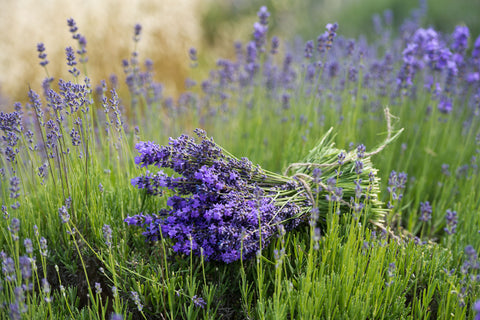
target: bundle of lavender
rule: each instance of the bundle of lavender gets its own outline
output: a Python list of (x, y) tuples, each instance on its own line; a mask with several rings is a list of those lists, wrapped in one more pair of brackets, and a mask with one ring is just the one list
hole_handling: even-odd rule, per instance
[[(159, 146), (151, 142), (140, 142), (135, 146), (140, 154), (134, 161), (143, 167), (152, 166), (173, 170), (173, 176), (161, 171), (150, 173), (132, 179), (132, 184), (150, 195), (163, 195), (166, 189), (174, 193), (168, 197), (167, 207), (154, 214), (141, 213), (127, 218), (126, 223), (144, 228), (143, 236), (154, 242), (164, 236), (173, 240), (173, 251), (180, 253), (202, 255), (205, 260), (214, 260), (228, 263), (241, 259), (247, 259), (269, 243), (274, 235), (288, 231), (307, 221), (313, 222), (320, 228), (324, 228), (329, 205), (335, 204), (337, 212), (344, 214), (353, 214), (380, 227), (383, 223), (385, 211), (377, 197), (379, 180), (376, 176), (376, 169), (372, 167), (370, 156), (379, 151), (394, 138), (389, 136), (379, 149), (367, 154), (363, 146), (358, 147), (356, 152), (347, 153), (333, 147), (331, 129), (302, 163), (291, 164), (283, 176), (254, 165), (246, 158), (238, 159), (216, 144), (203, 130), (197, 129), (198, 143), (192, 138), (182, 135), (176, 139), (170, 138), (168, 146)], [(286, 175), (291, 171), (295, 173), (290, 176)]]

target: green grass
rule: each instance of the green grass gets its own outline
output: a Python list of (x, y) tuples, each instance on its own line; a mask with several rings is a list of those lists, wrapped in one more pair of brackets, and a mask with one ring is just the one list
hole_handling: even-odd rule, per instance
[[(455, 109), (449, 116), (438, 112), (435, 94), (422, 89), (422, 74), (415, 80), (419, 88), (415, 95), (400, 96), (395, 99), (380, 95), (361, 81), (345, 83), (345, 89), (339, 91), (340, 77), (323, 86), (321, 94), (306, 93), (321, 82), (321, 74), (313, 85), (303, 80), (306, 72), (299, 63), (297, 70), (296, 88), (274, 93), (263, 85), (262, 68), (255, 78), (256, 84), (244, 88), (222, 87), (229, 99), (213, 96), (203, 105), (207, 96), (197, 88), (190, 91), (191, 101), (176, 108), (169, 108), (164, 100), (151, 100), (151, 90), (121, 95), (122, 118), (114, 112), (120, 108), (107, 88), (104, 92), (110, 111), (105, 114), (101, 99), (88, 90), (86, 103), (73, 112), (51, 110), (41, 117), (30, 104), (23, 106), (24, 117), (34, 122), (24, 122), (15, 162), (9, 162), (3, 152), (0, 166), (5, 169), (0, 179), (4, 217), (1, 221), (0, 247), (3, 251), (0, 302), (0, 318), (8, 318), (17, 303), (24, 319), (110, 319), (113, 312), (126, 319), (473, 319), (472, 305), (479, 297), (477, 255), (468, 256), (464, 249), (470, 244), (476, 251), (480, 248), (479, 179), (477, 168), (478, 122), (468, 102), (460, 95), (452, 96)], [(386, 212), (386, 229), (370, 226), (347, 214), (338, 215), (336, 205), (326, 202), (326, 227), (319, 235), (313, 226), (305, 225), (278, 237), (251, 259), (228, 264), (204, 261), (201, 257), (173, 253), (171, 240), (165, 238), (153, 243), (145, 243), (141, 230), (127, 226), (123, 219), (141, 212), (153, 213), (166, 206), (166, 197), (148, 197), (131, 185), (130, 180), (146, 171), (134, 163), (136, 141), (147, 140), (167, 145), (169, 139), (202, 126), (221, 145), (238, 157), (246, 157), (270, 171), (283, 172), (292, 163), (303, 161), (322, 136), (333, 127), (337, 149), (349, 150), (361, 143), (371, 152), (386, 139), (388, 132), (383, 109), (388, 106), (393, 117), (392, 127), (405, 130), (381, 152), (372, 156), (372, 164), (381, 179), (379, 201), (394, 203)], [(42, 145), (46, 143), (48, 128), (39, 123), (62, 116), (54, 158), (46, 158)], [(409, 174), (402, 199), (395, 201), (387, 191), (388, 179), (392, 170)], [(449, 235), (444, 232), (446, 209), (458, 211), (457, 233)], [(21, 256), (36, 258), (32, 277), (21, 276)], [(426, 200), (433, 206), (432, 218), (427, 222), (420, 221), (420, 204)], [(62, 222), (59, 211), (70, 197), (69, 220)], [(19, 198), (12, 197), (11, 177), (20, 178)], [(78, 129), (81, 143), (74, 146), (69, 135), (71, 129)], [(290, 94), (290, 108), (281, 108), (282, 93)], [(32, 239), (34, 250), (30, 254), (24, 244), (26, 238)], [(46, 177), (39, 176), (38, 167), (48, 164)], [(112, 228), (112, 240), (105, 238), (105, 224)], [(83, 75), (69, 79), (74, 83), (83, 84)], [(449, 164), (450, 175), (442, 174), (442, 164)], [(15, 217), (21, 222), (19, 232), (14, 231)], [(345, 66), (359, 62), (346, 57)], [(23, 291), (17, 288), (31, 284), (32, 290)], [(27, 129), (35, 133), (31, 145)], [(138, 84), (141, 89), (150, 88), (148, 83)], [(40, 146), (37, 151), (27, 148), (36, 144)], [(14, 260), (10, 271), (7, 256)], [(42, 236), (47, 240), (48, 253), (42, 241)], [(135, 107), (131, 106), (132, 98), (139, 101)], [(393, 66), (395, 72), (400, 66), (397, 60)], [(48, 280), (49, 286), (41, 285), (44, 278)], [(11, 208), (18, 200), (20, 208)], [(139, 295), (135, 301), (132, 291)], [(43, 95), (43, 106), (48, 105)]]

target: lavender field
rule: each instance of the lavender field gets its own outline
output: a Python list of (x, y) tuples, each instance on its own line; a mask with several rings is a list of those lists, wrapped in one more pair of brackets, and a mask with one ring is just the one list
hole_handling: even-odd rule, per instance
[[(138, 48), (149, 30), (136, 23), (130, 34), (132, 53), (124, 60), (110, 63), (122, 66), (123, 74), (113, 74), (104, 80), (90, 78), (89, 43), (75, 17), (66, 20), (64, 32), (72, 37), (63, 50), (65, 61), (49, 61), (49, 47), (38, 42), (36, 67), (44, 73), (42, 83), (28, 88), (25, 102), (1, 105), (0, 120), (1, 252), (0, 319), (480, 319), (480, 171), (480, 37), (463, 24), (444, 33), (423, 23), (426, 7), (418, 8), (399, 24), (390, 9), (374, 17), (373, 33), (350, 39), (342, 35), (342, 25), (331, 21), (312, 39), (293, 38), (283, 39), (270, 30), (277, 19), (265, 5), (260, 7), (248, 38), (232, 43), (232, 57), (217, 59), (214, 69), (205, 70), (207, 56), (194, 46), (185, 54), (191, 77), (185, 81), (185, 90), (172, 98), (155, 78), (162, 70)], [(65, 63), (68, 70), (61, 78), (51, 77), (50, 67)]]

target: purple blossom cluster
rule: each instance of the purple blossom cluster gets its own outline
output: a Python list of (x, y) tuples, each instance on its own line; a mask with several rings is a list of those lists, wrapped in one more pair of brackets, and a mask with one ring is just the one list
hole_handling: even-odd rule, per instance
[(149, 240), (155, 241), (166, 236), (174, 241), (173, 250), (178, 253), (202, 255), (206, 260), (216, 260), (228, 263), (250, 257), (269, 243), (273, 236), (283, 229), (288, 230), (292, 229), (300, 223), (303, 215), (311, 209), (311, 205), (303, 193), (303, 189), (293, 180), (271, 173), (253, 165), (247, 158), (238, 159), (230, 155), (208, 138), (203, 130), (198, 129), (194, 131), (202, 141), (198, 142), (184, 134), (176, 139), (170, 138), (168, 146), (159, 146), (151, 142), (139, 142), (136, 147), (140, 155), (135, 158), (135, 163), (144, 168), (151, 165), (172, 170), (177, 174), (170, 176), (161, 171), (156, 174), (147, 173), (131, 180), (133, 185), (151, 195), (162, 195), (162, 189), (174, 192), (167, 200), (168, 209), (162, 209), (156, 214), (140, 214), (129, 217), (125, 220), (128, 224), (145, 228), (143, 235)]
[(445, 232), (449, 235), (456, 233), (456, 231), (458, 220), (457, 212), (449, 209), (447, 209), (445, 219), (446, 217), (446, 226), (444, 229)]
[(428, 200), (425, 202), (421, 202), (420, 205), (420, 211), (421, 215), (419, 219), (421, 221), (426, 222), (431, 220), (433, 210)]
[(388, 202), (387, 207), (391, 209), (394, 205), (395, 203), (400, 201), (403, 197), (403, 191), (406, 187), (407, 175), (405, 172), (401, 172), (397, 174), (397, 172), (395, 171), (391, 171), (388, 181), (388, 185), (387, 190), (390, 195), (392, 200)]
[(464, 250), (465, 255), (465, 259), (462, 264), (460, 268), (460, 272), (462, 276), (461, 282), (461, 288), (457, 294), (459, 301), (460, 306), (465, 306), (465, 298), (470, 294), (476, 290), (480, 281), (480, 276), (479, 272), (480, 268), (480, 264), (477, 251), (472, 245), (467, 245)]
[[(16, 218), (3, 217), (7, 220), (10, 220), (10, 225), (6, 228), (16, 246), (16, 250), (0, 251), (1, 270), (2, 280), (0, 284), (0, 291), (6, 300), (2, 302), (2, 308), (7, 311), (11, 319), (20, 319), (24, 318), (26, 313), (32, 311), (28, 309), (31, 304), (30, 300), (34, 292), (38, 291), (39, 287), (38, 285), (40, 280), (34, 252), (33, 243), (30, 238), (25, 238), (23, 242), (22, 248), (19, 235), (20, 229), (20, 220)], [(43, 297), (47, 302), (51, 301), (50, 292), (46, 292), (45, 289), (50, 286), (46, 278), (41, 279), (43, 290)], [(46, 240), (42, 237), (40, 240), (41, 251), (45, 245), (46, 251)], [(38, 234), (34, 233), (38, 240)], [(36, 225), (33, 230), (37, 230)]]

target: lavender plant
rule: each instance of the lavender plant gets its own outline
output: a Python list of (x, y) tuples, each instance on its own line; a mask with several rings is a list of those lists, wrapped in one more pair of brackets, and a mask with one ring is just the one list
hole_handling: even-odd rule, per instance
[[(170, 176), (161, 171), (154, 174), (149, 172), (131, 180), (134, 186), (145, 191), (149, 195), (162, 195), (165, 188), (175, 193), (167, 199), (167, 205), (172, 209), (162, 209), (157, 213), (135, 215), (124, 220), (129, 224), (147, 229), (143, 234), (147, 240), (156, 241), (164, 237), (174, 239), (174, 252), (188, 254), (193, 253), (209, 260), (216, 260), (228, 263), (241, 259), (249, 258), (268, 244), (274, 236), (293, 229), (307, 220), (325, 230), (326, 218), (331, 203), (338, 203), (338, 212), (352, 214), (366, 223), (372, 223), (384, 229), (384, 210), (378, 198), (378, 179), (369, 157), (379, 152), (401, 132), (392, 137), (389, 121), (389, 137), (376, 151), (366, 154), (364, 145), (358, 147), (358, 152), (345, 153), (333, 147), (330, 135), (331, 129), (305, 159), (309, 162), (291, 164), (283, 176), (255, 166), (246, 158), (238, 159), (219, 146), (200, 129), (194, 130), (201, 142), (183, 135), (176, 139), (171, 138), (168, 146), (159, 146), (151, 142), (140, 142), (135, 146), (140, 154), (134, 162), (142, 167), (154, 166), (173, 170), (178, 176)], [(292, 176), (285, 175), (294, 167), (298, 171)], [(325, 172), (318, 172), (321, 167)], [(315, 214), (311, 217), (312, 208)]]
[(201, 130), (195, 130), (196, 134), (202, 140), (197, 144), (193, 138), (183, 135), (176, 139), (171, 139), (168, 146), (160, 147), (151, 142), (140, 142), (136, 147), (140, 154), (134, 161), (143, 167), (154, 165), (160, 168), (171, 168), (178, 176), (169, 176), (162, 171), (155, 174), (150, 173), (133, 179), (131, 184), (151, 195), (163, 194), (162, 188), (174, 191), (174, 195), (168, 198), (167, 204), (171, 209), (163, 209), (157, 214), (142, 214), (129, 217), (125, 220), (128, 224), (142, 227), (147, 230), (142, 234), (149, 240), (158, 240), (162, 237), (168, 237), (174, 240), (174, 251), (187, 254), (191, 252), (202, 256), (207, 260), (216, 260), (228, 263), (250, 257), (269, 243), (274, 235), (281, 229), (290, 230), (297, 226), (311, 209), (312, 205), (300, 183), (293, 179), (270, 172), (252, 164), (247, 158), (237, 159), (217, 145)]
[[(67, 21), (75, 42), (65, 50), (69, 71), (66, 79), (52, 79), (47, 69), (53, 62), (43, 44), (37, 45), (38, 62), (47, 75), (39, 91), (33, 83), (24, 103), (16, 103), (12, 112), (0, 112), (1, 263), (0, 288), (0, 318), (150, 319), (245, 318), (271, 319), (302, 318), (474, 318), (478, 305), (479, 197), (478, 157), (480, 141), (478, 122), (480, 41), (463, 25), (446, 34), (420, 25), (418, 16), (394, 31), (389, 16), (375, 18), (378, 41), (342, 38), (342, 26), (331, 23), (313, 41), (286, 42), (269, 34), (273, 17), (265, 7), (260, 10), (249, 42), (236, 44), (234, 59), (220, 59), (204, 81), (188, 80), (178, 99), (163, 96), (162, 86), (154, 81), (154, 66), (148, 59), (143, 64), (137, 49), (144, 28), (134, 26), (133, 53), (124, 63), (125, 79), (114, 75), (93, 89), (96, 79), (86, 79), (86, 41), (73, 19)], [(202, 49), (185, 52), (198, 75), (208, 59)], [(399, 118), (387, 115), (387, 130), (380, 129), (385, 105)], [(202, 130), (196, 130), (197, 138), (179, 135), (198, 127), (208, 130), (215, 142)], [(161, 146), (147, 140), (163, 141), (172, 136), (169, 145)], [(134, 163), (132, 149), (136, 142), (139, 153)], [(140, 168), (150, 170), (130, 181)], [(400, 137), (391, 124), (405, 129)], [(126, 228), (125, 221), (140, 228)], [(373, 149), (382, 136), (386, 140)]]

